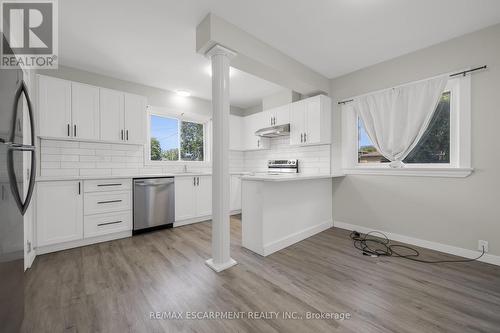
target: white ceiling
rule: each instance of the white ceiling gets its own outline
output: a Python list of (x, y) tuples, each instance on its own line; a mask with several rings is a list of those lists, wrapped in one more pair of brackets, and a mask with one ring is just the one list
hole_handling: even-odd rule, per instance
[[(496, 0), (255, 0), (105, 0), (59, 0), (60, 60), (62, 64), (164, 89), (173, 90), (179, 89), (188, 90), (195, 96), (207, 99), (211, 98), (210, 77), (207, 72), (209, 61), (195, 52), (195, 28), (208, 12), (212, 12), (252, 34), (328, 78), (335, 77), (500, 22), (500, 1)], [(261, 97), (275, 93), (283, 88), (242, 72), (235, 71), (231, 83), (231, 103), (236, 106), (245, 107), (255, 105)]]

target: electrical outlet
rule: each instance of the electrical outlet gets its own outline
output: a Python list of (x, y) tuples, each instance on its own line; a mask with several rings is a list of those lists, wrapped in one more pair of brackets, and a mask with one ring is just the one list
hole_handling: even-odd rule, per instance
[(488, 241), (483, 240), (479, 240), (478, 243), (478, 249), (479, 251), (483, 251), (483, 247), (484, 248), (484, 252), (487, 253), (488, 251)]

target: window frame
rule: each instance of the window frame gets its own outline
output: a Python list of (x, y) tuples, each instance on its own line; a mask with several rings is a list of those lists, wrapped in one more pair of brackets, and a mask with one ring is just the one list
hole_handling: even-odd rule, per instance
[[(148, 106), (147, 115), (147, 125), (146, 129), (147, 133), (147, 141), (144, 147), (144, 156), (145, 164), (150, 166), (175, 165), (193, 164), (202, 165), (210, 164), (211, 158), (210, 143), (209, 145), (211, 134), (211, 119), (207, 117), (195, 115), (188, 115), (182, 112), (176, 112), (172, 110)], [(178, 122), (179, 158), (180, 159), (171, 161), (169, 160), (151, 160), (151, 116), (157, 116), (167, 118), (176, 119)], [(204, 161), (195, 161), (181, 160), (181, 125), (182, 121), (195, 123), (203, 125), (203, 149)]]
[(410, 163), (406, 164), (401, 168), (393, 168), (387, 163), (359, 163), (358, 158), (358, 120), (359, 116), (349, 104), (344, 105), (341, 110), (342, 114), (342, 130), (343, 168), (345, 174), (364, 174), (387, 175), (420, 176), (449, 177), (467, 177), (473, 170), (471, 165), (471, 76), (450, 78), (444, 91), (450, 91), (451, 96), (450, 107), (450, 163)]

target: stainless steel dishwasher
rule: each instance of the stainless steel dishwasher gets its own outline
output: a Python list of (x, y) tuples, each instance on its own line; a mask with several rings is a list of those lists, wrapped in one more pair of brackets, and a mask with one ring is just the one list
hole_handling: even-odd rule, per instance
[(134, 179), (133, 198), (133, 234), (145, 231), (168, 227), (172, 227), (175, 217), (175, 188), (174, 177), (165, 177), (161, 178), (144, 178)]

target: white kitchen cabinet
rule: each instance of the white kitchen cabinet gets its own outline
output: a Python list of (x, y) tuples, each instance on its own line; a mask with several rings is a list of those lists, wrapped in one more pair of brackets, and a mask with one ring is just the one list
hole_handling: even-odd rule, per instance
[(232, 212), (241, 210), (241, 176), (239, 175), (231, 175), (230, 199), (230, 211), (233, 211)]
[(229, 136), (229, 140), (230, 150), (244, 150), (243, 133), (243, 127), (244, 117), (234, 116), (235, 115), (230, 115)]
[(145, 97), (137, 95), (125, 93), (108, 89), (101, 88), (100, 91), (101, 129), (100, 134), (101, 140), (112, 141), (121, 141), (125, 143), (144, 144), (145, 140), (146, 101)]
[(290, 117), (290, 144), (295, 145), (331, 144), (331, 101), (329, 97), (322, 95), (311, 97), (291, 104)]
[(125, 136), (124, 129), (124, 93), (117, 91), (108, 89), (100, 88), (100, 139), (108, 141), (124, 141)]
[(269, 139), (260, 137), (255, 135), (255, 132), (260, 129), (266, 127), (268, 123), (266, 121), (267, 117), (264, 112), (259, 112), (245, 117), (243, 126), (244, 140), (244, 146), (245, 150), (254, 150), (269, 149), (270, 145)]
[(264, 115), (264, 121), (267, 123), (262, 127), (267, 127), (279, 125), (288, 124), (290, 121), (290, 109), (291, 107), (289, 103), (285, 105), (263, 111)]
[(197, 216), (207, 216), (212, 214), (212, 176), (197, 176), (197, 184), (195, 188), (196, 196), (196, 210)]
[(204, 176), (181, 176), (175, 177), (175, 222), (202, 217), (211, 215), (212, 209), (212, 177), (208, 175)]
[(76, 138), (94, 140), (99, 140), (99, 88), (89, 85), (73, 82), (71, 84), (71, 110), (72, 136)]
[(52, 182), (41, 182), (37, 184), (36, 201), (36, 211), (37, 217), (36, 221), (37, 237), (37, 247), (78, 240), (83, 239), (83, 206), (82, 185), (80, 181), (54, 181)]
[(124, 122), (125, 140), (129, 143), (144, 144), (146, 141), (146, 97), (133, 94), (125, 93), (124, 98)]
[(195, 192), (196, 178), (193, 176), (187, 176), (185, 177), (175, 177), (175, 221), (185, 220), (196, 217), (196, 199)]
[(51, 137), (66, 138), (72, 136), (71, 111), (71, 82), (66, 80), (38, 75), (38, 96), (39, 118), (39, 130), (40, 136)]

